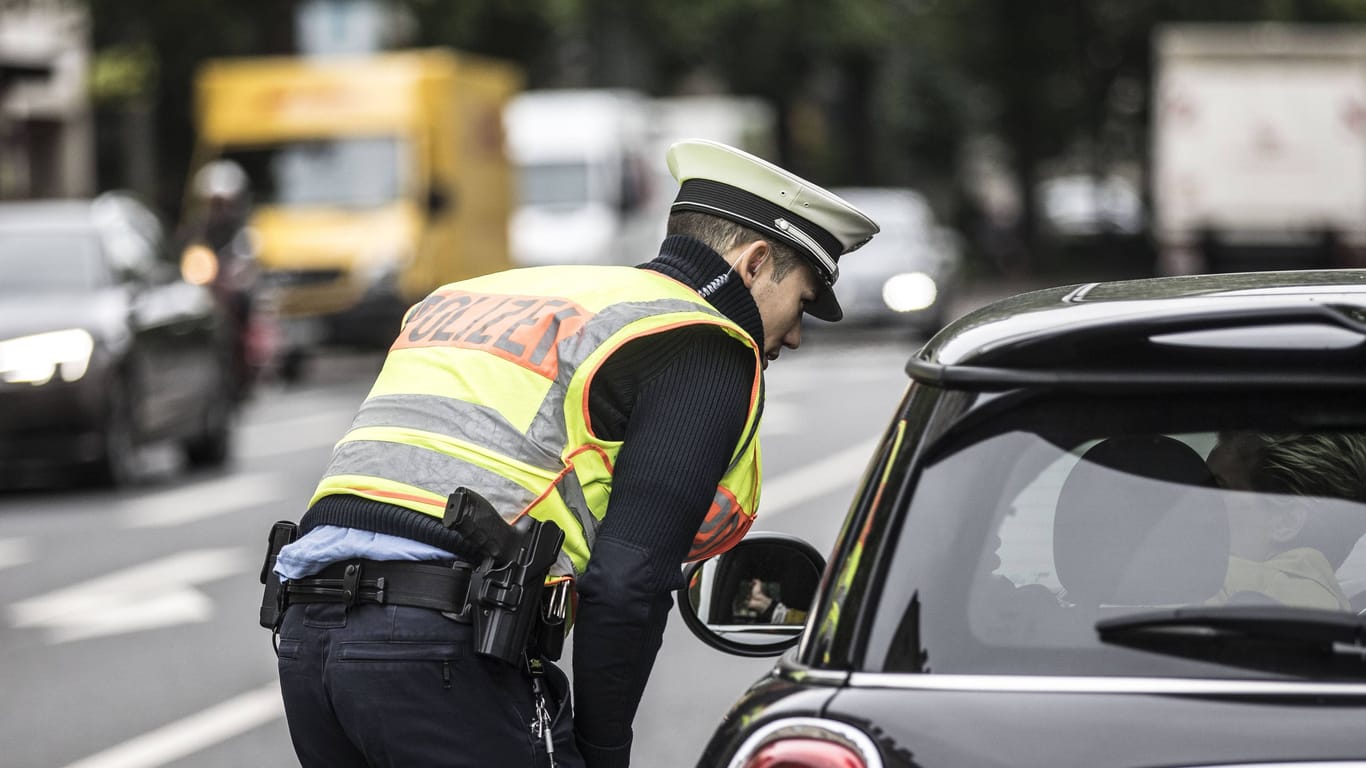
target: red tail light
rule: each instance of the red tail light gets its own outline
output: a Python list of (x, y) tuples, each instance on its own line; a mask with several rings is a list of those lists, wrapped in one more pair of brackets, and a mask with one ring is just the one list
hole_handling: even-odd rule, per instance
[(817, 717), (788, 717), (767, 722), (751, 731), (727, 764), (725, 768), (884, 768), (880, 752), (874, 741), (859, 728), (846, 722)]
[(842, 744), (813, 738), (791, 738), (765, 744), (744, 764), (744, 768), (867, 768), (867, 765), (857, 752)]

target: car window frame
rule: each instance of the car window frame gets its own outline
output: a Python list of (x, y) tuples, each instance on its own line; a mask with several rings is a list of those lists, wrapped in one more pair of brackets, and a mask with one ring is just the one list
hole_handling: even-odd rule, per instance
[[(895, 561), (895, 550), (904, 537), (904, 528), (909, 520), (913, 496), (924, 469), (946, 453), (981, 440), (984, 434), (1004, 434), (1012, 423), (1025, 418), (1017, 415), (1030, 406), (1029, 401), (1052, 397), (1055, 393), (1026, 390), (1014, 390), (976, 401), (975, 407), (955, 413), (931, 439), (923, 441), (919, 450), (901, 457), (899, 462), (906, 463), (903, 486), (889, 511), (882, 512), (881, 552), (868, 576), (877, 588), (868, 591), (878, 596), (877, 602), (865, 601), (857, 607), (857, 642), (851, 655), (851, 671), (872, 674), (905, 674), (908, 670), (887, 670), (886, 648), (880, 651), (869, 646), (874, 633), (886, 638), (885, 626), (878, 628), (879, 609), (886, 607), (890, 571)], [(1274, 421), (1267, 424), (1268, 428), (1313, 427), (1366, 429), (1366, 405), (1352, 406), (1351, 394), (1326, 388), (1320, 395), (1322, 401), (1313, 401), (1296, 411), (1294, 421)], [(1209, 398), (1239, 396), (1251, 404), (1269, 399), (1307, 398), (1304, 388), (1290, 388), (1270, 392), (1230, 386), (1222, 392), (1189, 391), (1178, 407), (1200, 414), (1199, 402)], [(1076, 392), (1076, 400), (1088, 401), (1098, 409), (1105, 398), (1094, 392), (1086, 393)], [(1358, 420), (1347, 425), (1332, 417), (1355, 411)], [(1060, 659), (1077, 653), (1071, 649), (1058, 651), (1038, 649), (1039, 654), (1056, 653)], [(1286, 419), (1285, 412), (1267, 408), (1267, 414), (1278, 419)], [(910, 605), (910, 596), (903, 594), (899, 601), (892, 596), (893, 603)], [(1138, 397), (1151, 401), (1157, 393), (1133, 393)], [(1219, 416), (1226, 421), (1235, 409), (1230, 409)], [(880, 661), (874, 666), (872, 653), (880, 653)], [(979, 527), (990, 527), (984, 517)], [(968, 535), (960, 526), (956, 535)], [(1365, 538), (1357, 547), (1366, 546)]]
[[(869, 603), (877, 598), (867, 585), (881, 583), (888, 543), (898, 540), (905, 496), (914, 485), (918, 456), (980, 398), (980, 393), (952, 390), (917, 381), (910, 382), (866, 469), (837, 539), (813, 604), (812, 616), (798, 648), (796, 659), (814, 669), (859, 671), (871, 624)], [(843, 598), (838, 594), (837, 583), (845, 569), (850, 571), (850, 583)]]

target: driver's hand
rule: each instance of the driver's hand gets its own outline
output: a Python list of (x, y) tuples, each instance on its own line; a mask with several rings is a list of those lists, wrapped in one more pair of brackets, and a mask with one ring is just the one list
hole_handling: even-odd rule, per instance
[(751, 609), (761, 614), (768, 610), (773, 600), (763, 592), (761, 579), (753, 579), (751, 582), (751, 591), (748, 599), (747, 606)]

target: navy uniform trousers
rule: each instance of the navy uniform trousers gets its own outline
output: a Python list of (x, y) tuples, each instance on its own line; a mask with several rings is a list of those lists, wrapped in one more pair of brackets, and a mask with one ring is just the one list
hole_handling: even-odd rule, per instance
[[(286, 611), (279, 635), (278, 665), (286, 715), (293, 744), (303, 768), (530, 768), (550, 765), (543, 740), (532, 735), (535, 707), (531, 681), (526, 671), (473, 653), (471, 625), (450, 620), (433, 609), (373, 604), (310, 603), (293, 605)], [(568, 681), (562, 671), (547, 663), (545, 681), (554, 737), (555, 765), (559, 768), (582, 768), (583, 762), (575, 746)]]

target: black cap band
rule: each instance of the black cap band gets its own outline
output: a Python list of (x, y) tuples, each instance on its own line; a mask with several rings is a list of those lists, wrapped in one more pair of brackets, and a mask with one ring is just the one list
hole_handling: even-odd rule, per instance
[(833, 235), (792, 211), (739, 188), (707, 179), (695, 178), (683, 182), (678, 195), (671, 207), (671, 212), (692, 211), (719, 216), (778, 239), (806, 257), (817, 274), (827, 285), (832, 284), (837, 274), (816, 253), (811, 253), (809, 245), (782, 231), (775, 222), (782, 220), (799, 229), (825, 251), (825, 255), (834, 263), (843, 251), (840, 241)]

